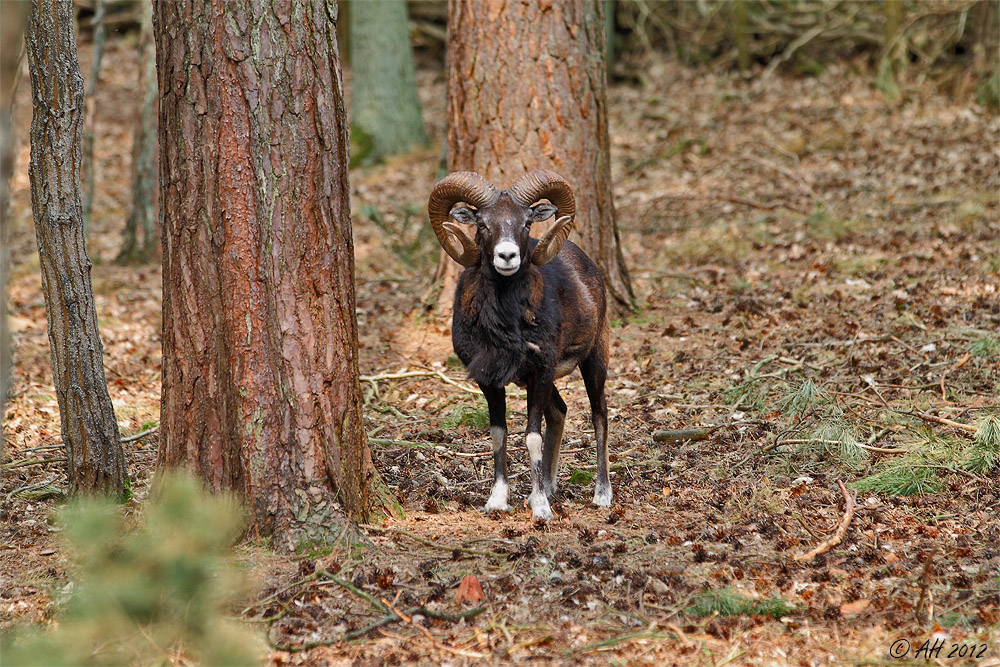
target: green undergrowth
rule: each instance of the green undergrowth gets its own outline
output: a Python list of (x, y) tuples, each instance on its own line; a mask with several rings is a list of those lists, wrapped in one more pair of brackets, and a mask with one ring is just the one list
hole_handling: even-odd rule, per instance
[(230, 498), (208, 495), (192, 477), (172, 475), (159, 479), (140, 517), (130, 516), (125, 508), (105, 499), (75, 499), (58, 512), (56, 523), (61, 527), (65, 547), (74, 562), (73, 583), (65, 591), (50, 629), (43, 631), (36, 627), (17, 628), (2, 636), (3, 663), (7, 665), (67, 665), (178, 664), (245, 665), (260, 662), (264, 646), (226, 616), (226, 607), (247, 589), (241, 571), (231, 563), (231, 547), (244, 528), (244, 517), (237, 503)]
[[(859, 421), (857, 409), (848, 402), (851, 393), (834, 391), (813, 379), (814, 370), (805, 363), (774, 355), (756, 363), (739, 382), (723, 392), (724, 400), (736, 410), (767, 415), (777, 422), (774, 439), (766, 448), (774, 471), (795, 477), (805, 474), (835, 474), (854, 480), (851, 485), (859, 491), (900, 496), (940, 493), (946, 489), (950, 479), (959, 476), (974, 479), (990, 474), (1000, 468), (1000, 417), (985, 413), (970, 423), (976, 427), (975, 433), (954, 427), (932, 425), (909, 412), (914, 408), (927, 409), (931, 406), (917, 397), (909, 409), (887, 405), (873, 420)], [(978, 338), (971, 343), (970, 354), (984, 356), (994, 355), (997, 344), (992, 336)]]
[(945, 476), (951, 474), (985, 475), (990, 473), (1000, 465), (1000, 420), (995, 415), (982, 418), (972, 438), (942, 435), (928, 429), (921, 429), (913, 439), (900, 443), (907, 453), (885, 464), (880, 470), (853, 483), (853, 487), (861, 491), (903, 496), (941, 492), (945, 487)]
[(730, 587), (716, 590), (709, 590), (694, 597), (691, 604), (687, 608), (686, 612), (696, 617), (747, 615), (765, 615), (778, 619), (794, 611), (796, 608), (780, 597), (774, 597), (764, 600), (754, 600)]
[(473, 406), (463, 405), (455, 408), (442, 418), (441, 423), (442, 428), (448, 429), (452, 429), (462, 426), (478, 430), (485, 430), (489, 428), (490, 424), (488, 408), (484, 400)]

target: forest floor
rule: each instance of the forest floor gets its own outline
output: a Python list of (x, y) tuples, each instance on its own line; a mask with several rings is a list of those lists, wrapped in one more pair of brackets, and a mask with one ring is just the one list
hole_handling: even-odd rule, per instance
[[(484, 401), (439, 376), (464, 384), (464, 372), (450, 360), (449, 324), (423, 306), (438, 253), (425, 219), (425, 200), (438, 174), (446, 92), (441, 69), (423, 69), (418, 76), (434, 148), (351, 174), (363, 386), (374, 461), (406, 513), (366, 531), (369, 547), (308, 548), (289, 558), (250, 544), (239, 551), (262, 573), (261, 604), (242, 612), (246, 620), (280, 617), (247, 629), (268, 637), (271, 664), (697, 664), (708, 665), (925, 664), (916, 649), (938, 629), (946, 643), (935, 664), (1000, 665), (1000, 476), (970, 429), (1000, 412), (1000, 178), (1000, 119), (930, 76), (904, 84), (900, 100), (890, 103), (871, 85), (872, 75), (861, 62), (833, 66), (816, 78), (773, 78), (763, 82), (667, 63), (646, 63), (642, 82), (615, 83), (609, 91), (616, 207), (636, 296), (636, 313), (613, 320), (613, 355), (608, 390), (615, 503), (609, 510), (590, 506), (594, 452), (585, 391), (577, 373), (559, 385), (569, 407), (554, 521), (535, 526), (526, 505), (523, 395), (511, 402), (512, 512), (498, 517), (481, 514), (493, 477)], [(14, 388), (4, 419), (0, 624), (48, 621), (69, 579), (69, 560), (48, 517), (66, 488), (27, 178), (30, 91), (25, 78), (18, 89), (14, 132), (19, 141), (9, 230), (11, 255), (10, 309), (15, 342)], [(128, 205), (131, 135), (137, 99), (134, 46), (111, 40), (98, 92), (97, 195), (89, 245), (109, 386), (124, 437), (158, 422), (160, 364), (160, 268), (114, 266)], [(455, 592), (467, 574), (482, 582), (485, 611), (466, 620), (436, 620), (421, 613), (346, 642), (336, 639), (384, 617), (384, 609), (314, 573), (325, 569), (400, 609), (423, 606), (452, 616), (465, 610)], [(126, 444), (138, 503), (145, 497), (157, 447), (156, 432)], [(712, 427), (701, 440), (653, 442), (654, 430)], [(803, 563), (793, 558), (821, 545), (849, 518), (842, 543)], [(979, 645), (971, 657), (951, 657), (953, 645)], [(889, 654), (896, 640), (910, 641), (910, 652)], [(427, 374), (403, 378), (381, 377), (410, 371)]]

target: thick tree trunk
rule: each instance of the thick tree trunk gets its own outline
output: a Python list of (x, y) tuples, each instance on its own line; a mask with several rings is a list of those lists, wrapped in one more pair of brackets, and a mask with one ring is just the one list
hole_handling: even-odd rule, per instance
[(244, 495), (251, 509), (252, 529), (262, 535), (273, 534), (281, 548), (292, 548), (300, 541), (325, 541), (344, 514), (362, 521), (370, 515), (373, 469), (361, 415), (347, 161), (348, 134), (336, 38), (336, 0), (275, 0), (252, 7), (215, 0), (160, 0), (153, 9), (159, 79), (160, 193), (163, 227), (163, 383), (159, 464), (195, 469), (214, 490), (233, 489)]
[(32, 0), (26, 42), (33, 97), (29, 172), (34, 223), (39, 252), (54, 377), (61, 417), (62, 436), (67, 452), (67, 467), (71, 491), (99, 491), (124, 497), (130, 490), (117, 423), (104, 376), (102, 353), (82, 217), (80, 182), (84, 92), (73, 29), (73, 3), (69, 0)]
[[(605, 23), (600, 0), (575, 0), (541, 2), (537, 0), (479, 1), (449, 0), (448, 35), (448, 169), (476, 171), (503, 189), (521, 175), (535, 168), (553, 169), (571, 183), (577, 198), (577, 229), (572, 239), (584, 248), (603, 271), (612, 305), (623, 311), (632, 308), (632, 288), (621, 250), (614, 208), (610, 168), (605, 65)], [(450, 301), (458, 266), (442, 252), (437, 277), (446, 281), (441, 300)]]
[(389, 156), (406, 152), (427, 142), (416, 86), (406, 0), (352, 1), (349, 8), (352, 83), (351, 109), (352, 151), (364, 150), (364, 154), (354, 154), (353, 159), (362, 163), (377, 161)]
[(138, 49), (140, 68), (138, 87), (142, 95), (139, 113), (133, 135), (132, 164), (132, 205), (123, 236), (123, 246), (115, 262), (123, 264), (148, 262), (156, 258), (159, 238), (157, 220), (157, 147), (156, 114), (157, 85), (155, 51), (152, 35), (152, 4), (143, 0), (142, 5), (142, 26)]

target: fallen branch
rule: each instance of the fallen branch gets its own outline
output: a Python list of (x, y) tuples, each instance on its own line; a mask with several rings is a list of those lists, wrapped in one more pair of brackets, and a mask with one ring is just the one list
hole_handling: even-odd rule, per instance
[(845, 511), (844, 516), (834, 534), (827, 540), (821, 543), (815, 548), (804, 554), (793, 556), (793, 560), (800, 562), (806, 562), (818, 555), (825, 553), (837, 545), (843, 540), (854, 514), (855, 502), (853, 495), (849, 493), (841, 480), (838, 480), (838, 484), (845, 500)]
[(946, 418), (931, 415), (918, 411), (913, 411), (899, 410), (903, 414), (914, 416), (926, 421), (949, 426), (968, 432), (974, 433), (977, 431), (977, 427), (950, 420)]
[(508, 557), (504, 554), (501, 554), (496, 552), (472, 549), (464, 547), (457, 547), (441, 544), (398, 528), (384, 528), (367, 524), (358, 524), (360, 528), (381, 534), (395, 534), (409, 538), (426, 546), (444, 551), (453, 552), (457, 551), (474, 555), (478, 555), (491, 558), (504, 559)]
[(920, 579), (920, 593), (918, 601), (914, 611), (915, 618), (919, 622), (923, 622), (921, 615), (925, 609), (925, 601), (927, 604), (927, 619), (933, 618), (933, 608), (932, 595), (930, 591), (930, 586), (933, 574), (933, 559), (937, 552), (938, 547), (934, 546), (927, 554)]
[(360, 381), (364, 382), (368, 382), (374, 385), (383, 380), (402, 379), (420, 377), (436, 377), (448, 384), (468, 393), (476, 395), (483, 395), (480, 390), (463, 384), (454, 380), (438, 369), (437, 371), (409, 371), (397, 373), (384, 373), (372, 376), (360, 376)]
[(652, 438), (655, 442), (698, 441), (708, 439), (713, 432), (722, 426), (720, 425), (689, 429), (671, 430), (658, 430), (653, 433)]
[(416, 623), (413, 619), (413, 613), (402, 612), (395, 608), (392, 603), (383, 598), (382, 602), (397, 616), (405, 623), (415, 628), (419, 631), (430, 641), (433, 646), (439, 650), (452, 653), (466, 657), (481, 659), (485, 657), (483, 654), (476, 652), (451, 646), (438, 641), (423, 625)]
[(336, 638), (313, 641), (296, 645), (288, 644), (280, 644), (271, 640), (271, 646), (276, 650), (292, 652), (302, 651), (321, 646), (330, 646), (344, 641), (348, 641), (359, 638), (376, 629), (398, 621), (403, 620), (399, 614), (404, 614), (410, 617), (418, 613), (427, 617), (454, 623), (463, 620), (468, 620), (477, 616), (485, 611), (486, 607), (482, 606), (457, 614), (449, 614), (436, 611), (421, 606), (410, 608), (402, 612), (391, 612), (378, 621), (358, 630), (346, 633)]
[(158, 425), (153, 427), (136, 434), (120, 439), (120, 443), (127, 443), (135, 441), (140, 439), (146, 436), (158, 431)]
[(3, 464), (2, 468), (7, 470), (34, 465), (42, 465), (52, 463), (59, 463), (67, 461), (65, 457), (56, 457), (52, 458), (36, 458), (24, 459)]

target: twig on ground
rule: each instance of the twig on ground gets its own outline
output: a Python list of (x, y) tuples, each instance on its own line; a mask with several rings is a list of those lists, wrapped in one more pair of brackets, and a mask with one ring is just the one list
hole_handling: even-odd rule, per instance
[[(330, 646), (341, 642), (356, 639), (382, 626), (402, 620), (396, 612), (391, 612), (379, 620), (365, 627), (345, 634), (335, 638), (306, 642), (298, 645), (282, 644), (270, 641), (272, 647), (276, 650), (292, 652), (302, 651), (321, 646)], [(456, 622), (473, 618), (484, 612), (486, 607), (482, 606), (457, 614), (448, 614), (428, 609), (423, 606), (408, 609), (401, 613), (411, 617), (416, 614), (420, 614), (432, 618), (449, 622)]]
[(43, 465), (51, 463), (58, 463), (67, 461), (65, 457), (55, 457), (51, 458), (38, 458), (24, 459), (3, 464), (2, 468), (7, 470), (34, 465)]
[(949, 419), (928, 414), (918, 411), (898, 410), (900, 413), (916, 417), (929, 422), (950, 426), (964, 431), (974, 433), (977, 431), (977, 427), (953, 421)]
[(360, 381), (369, 383), (376, 385), (378, 381), (397, 379), (402, 379), (420, 377), (436, 377), (448, 384), (468, 393), (476, 395), (482, 395), (481, 391), (477, 389), (463, 384), (454, 380), (441, 371), (437, 370), (435, 371), (410, 371), (395, 373), (384, 373), (372, 376), (360, 376)]
[(716, 425), (705, 427), (688, 429), (672, 430), (658, 430), (653, 433), (652, 438), (655, 442), (695, 441), (708, 439), (713, 432), (723, 425)]
[(358, 524), (360, 528), (381, 534), (395, 534), (407, 537), (426, 546), (444, 551), (453, 552), (457, 551), (473, 555), (477, 555), (500, 559), (504, 559), (508, 556), (496, 552), (472, 549), (464, 547), (450, 546), (438, 543), (428, 539), (398, 528), (384, 528), (367, 524)]
[(416, 623), (413, 619), (413, 614), (407, 614), (396, 609), (393, 605), (383, 598), (382, 602), (405, 623), (419, 630), (431, 643), (437, 649), (466, 657), (481, 659), (486, 657), (483, 654), (476, 652), (447, 645), (437, 641), (434, 637), (423, 625)]
[[(843, 443), (839, 440), (812, 438), (801, 438), (797, 439), (785, 439), (767, 446), (772, 449), (782, 445), (808, 444), (813, 443), (818, 444), (839, 445)], [(854, 442), (853, 445), (862, 449), (876, 453), (895, 454), (906, 454), (909, 450), (898, 448), (884, 448), (872, 446), (861, 442)]]
[(920, 579), (920, 593), (918, 601), (914, 611), (915, 617), (918, 622), (922, 622), (921, 615), (927, 601), (927, 618), (933, 618), (933, 597), (930, 591), (930, 585), (933, 573), (933, 559), (936, 554), (938, 547), (934, 546), (928, 553), (926, 558)]
[(133, 442), (158, 431), (158, 426), (155, 426), (143, 431), (139, 433), (120, 439), (120, 442), (124, 444), (125, 443)]
[(834, 534), (827, 540), (819, 544), (815, 548), (804, 554), (793, 556), (793, 560), (800, 562), (806, 562), (818, 555), (825, 553), (840, 543), (843, 539), (854, 514), (855, 501), (853, 495), (849, 493), (842, 481), (838, 479), (838, 485), (842, 493), (845, 500), (845, 511), (844, 516)]

